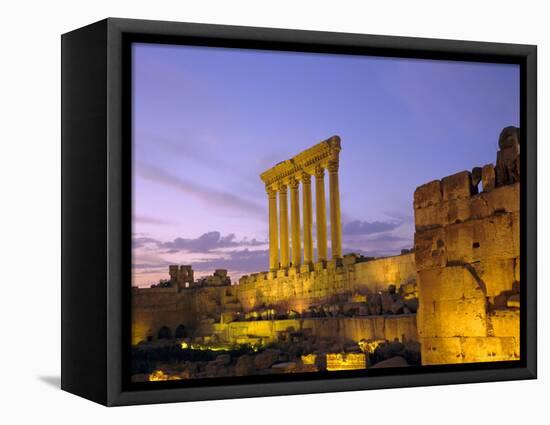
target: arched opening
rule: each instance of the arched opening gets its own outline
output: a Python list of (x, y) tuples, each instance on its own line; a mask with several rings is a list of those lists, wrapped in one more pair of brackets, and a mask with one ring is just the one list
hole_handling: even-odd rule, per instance
[(172, 335), (171, 331), (168, 327), (164, 326), (160, 328), (158, 332), (158, 339), (172, 339)]
[(186, 329), (185, 329), (184, 325), (181, 324), (176, 328), (175, 333), (175, 338), (179, 339), (187, 337)]

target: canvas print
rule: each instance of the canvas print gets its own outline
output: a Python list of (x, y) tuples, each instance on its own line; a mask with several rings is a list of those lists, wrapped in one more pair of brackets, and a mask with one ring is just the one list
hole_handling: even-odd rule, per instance
[(341, 376), (373, 370), (520, 360), (520, 72), (519, 65), (160, 44), (134, 43), (132, 47), (132, 210), (131, 380), (141, 382), (296, 374)]

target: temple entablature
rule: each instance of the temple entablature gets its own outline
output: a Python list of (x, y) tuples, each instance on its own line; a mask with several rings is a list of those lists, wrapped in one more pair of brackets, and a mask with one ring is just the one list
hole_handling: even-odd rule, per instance
[(260, 175), (261, 180), (263, 181), (267, 188), (277, 191), (281, 184), (288, 186), (293, 179), (301, 181), (308, 176), (315, 176), (319, 169), (327, 169), (330, 163), (338, 163), (339, 159), (339, 153), (341, 149), (341, 141), (339, 136), (332, 136), (332, 137), (313, 146), (303, 151), (291, 158), (281, 162)]

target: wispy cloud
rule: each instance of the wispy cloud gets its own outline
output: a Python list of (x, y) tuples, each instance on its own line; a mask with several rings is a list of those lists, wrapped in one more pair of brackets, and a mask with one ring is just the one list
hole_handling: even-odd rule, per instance
[(133, 247), (137, 249), (147, 247), (171, 254), (179, 252), (198, 253), (209, 253), (213, 251), (239, 247), (253, 247), (266, 245), (268, 241), (260, 241), (254, 238), (250, 239), (249, 238), (237, 239), (234, 233), (223, 236), (219, 231), (212, 231), (203, 234), (196, 238), (184, 238), (180, 237), (176, 238), (171, 241), (161, 241), (157, 239), (146, 236), (133, 237)]
[(148, 152), (158, 153), (159, 149), (163, 149), (170, 157), (178, 157), (187, 163), (194, 162), (198, 163), (203, 167), (207, 167), (214, 171), (234, 172), (234, 168), (231, 163), (221, 158), (218, 153), (218, 149), (219, 143), (214, 135), (210, 134), (209, 130), (199, 129), (175, 128), (170, 131), (165, 129), (153, 131), (149, 129), (138, 129), (136, 135), (139, 145), (144, 151), (143, 156)]
[(136, 237), (135, 234), (132, 240), (132, 245), (134, 249), (142, 248), (148, 245), (158, 246), (159, 242), (158, 240), (147, 236), (140, 236)]
[(266, 214), (265, 208), (256, 203), (231, 193), (204, 186), (197, 183), (169, 173), (159, 168), (141, 162), (137, 167), (137, 174), (142, 178), (174, 188), (194, 197), (205, 203), (207, 205), (216, 208), (227, 208), (238, 211), (243, 214), (256, 217), (265, 220)]
[(264, 245), (268, 242), (257, 241), (259, 240), (245, 238), (239, 241), (234, 234), (229, 234), (223, 237), (217, 230), (203, 234), (197, 238), (177, 238), (169, 242), (159, 243), (159, 248), (168, 250), (168, 252), (173, 253), (181, 251), (205, 253), (220, 249), (247, 246), (259, 246)]

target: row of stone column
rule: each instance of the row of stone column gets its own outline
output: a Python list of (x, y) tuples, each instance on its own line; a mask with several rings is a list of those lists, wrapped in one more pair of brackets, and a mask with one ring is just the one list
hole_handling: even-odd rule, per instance
[[(302, 249), (301, 238), (303, 229), (303, 255), (304, 265), (313, 263), (313, 248), (312, 227), (313, 221), (311, 179), (311, 175), (304, 171), (290, 178), (288, 184), (282, 182), (275, 188), (271, 186), (267, 188), (269, 203), (269, 221), (270, 269), (287, 268), (291, 265), (298, 268), (302, 263)], [(338, 161), (330, 161), (327, 167), (329, 174), (331, 237), (332, 258), (337, 259), (342, 257), (341, 242), (341, 226), (338, 173)], [(317, 249), (317, 261), (327, 261), (327, 225), (324, 177), (325, 173), (325, 167), (318, 165), (315, 169)], [(288, 187), (290, 187), (290, 231), (292, 250), (292, 263), (289, 258)], [(302, 198), (303, 226), (301, 226), (300, 211), (299, 186), (302, 182)], [(277, 212), (277, 195), (279, 199), (279, 208)]]

